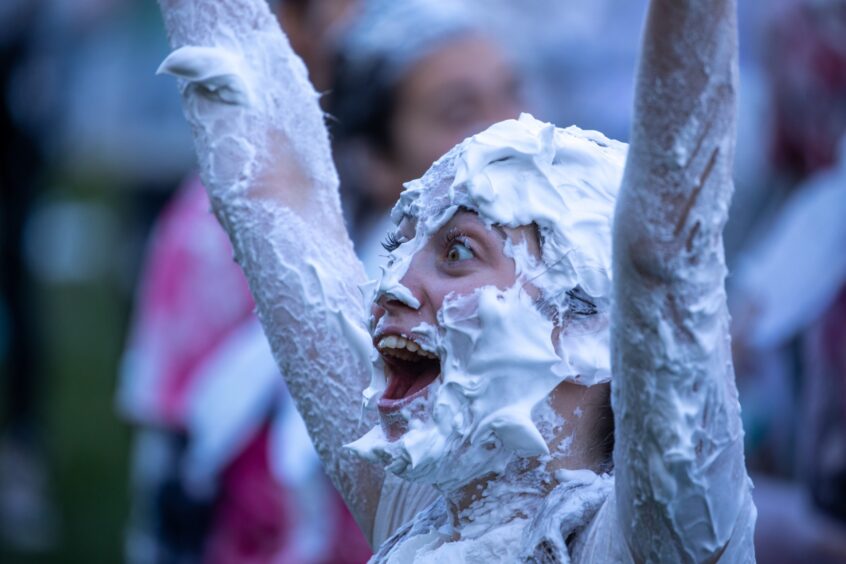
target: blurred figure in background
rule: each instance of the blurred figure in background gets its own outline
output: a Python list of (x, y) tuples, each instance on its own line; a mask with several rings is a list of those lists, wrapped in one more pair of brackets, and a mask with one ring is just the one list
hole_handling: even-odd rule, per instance
[(127, 546), (129, 562), (207, 562), (211, 563), (272, 562), (361, 562), (369, 555), (366, 544), (324, 475), (300, 420), (293, 408), (253, 310), (254, 305), (241, 270), (233, 263), (230, 243), (209, 212), (209, 202), (197, 179), (185, 185), (159, 218), (150, 245), (130, 341), (125, 357), (119, 399), (122, 412), (137, 426), (133, 470), (133, 511)]
[(336, 55), (336, 45), (338, 36), (355, 13), (359, 11), (361, 2), (357, 0), (269, 0), (269, 4), (274, 8), (281, 26), (285, 30), (293, 49), (303, 60), (307, 67), (310, 79), (318, 92), (327, 92), (332, 86), (334, 62)]
[(771, 151), (774, 168), (794, 187), (809, 176), (834, 165), (838, 157), (837, 144), (846, 130), (846, 67), (846, 4), (841, 0), (783, 0), (781, 9), (777, 10), (769, 35), (769, 57), (764, 62), (770, 78), (774, 122)]
[(749, 245), (741, 253), (731, 283), (735, 324), (735, 358), (747, 426), (749, 468), (757, 471), (755, 499), (759, 509), (756, 552), (760, 562), (846, 562), (846, 289), (846, 63), (846, 0), (794, 1), (782, 3), (769, 30), (767, 70), (770, 80), (773, 116), (771, 150), (773, 172), (768, 201), (762, 208)]
[(464, 2), (413, 0), (400, 1), (376, 0), (364, 3), (360, 14), (339, 38), (333, 85), (328, 97), (329, 126), (341, 182), (348, 227), (360, 258), (371, 277), (376, 275), (380, 255), (384, 253), (380, 243), (390, 224), (388, 213), (401, 192), (403, 182), (419, 177), (435, 159), (466, 137), (500, 120), (516, 117), (521, 109), (520, 82), (513, 64), (507, 59), (503, 49), (481, 26), (478, 15)]

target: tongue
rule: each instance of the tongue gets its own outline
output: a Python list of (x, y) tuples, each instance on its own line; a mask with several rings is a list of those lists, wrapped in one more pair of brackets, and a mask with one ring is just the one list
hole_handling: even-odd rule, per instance
[(388, 381), (388, 385), (383, 394), (384, 399), (402, 399), (405, 395), (410, 385), (414, 383), (405, 377), (397, 375), (393, 375)]
[(393, 400), (400, 400), (416, 394), (425, 388), (435, 380), (439, 372), (439, 363), (435, 361), (425, 361), (412, 363), (393, 360), (388, 365), (390, 376), (387, 388), (383, 394), (383, 398)]
[(422, 390), (432, 383), (436, 377), (438, 373), (428, 374), (425, 373), (420, 375), (412, 382), (410, 387), (406, 390), (402, 397), (407, 397), (412, 395)]

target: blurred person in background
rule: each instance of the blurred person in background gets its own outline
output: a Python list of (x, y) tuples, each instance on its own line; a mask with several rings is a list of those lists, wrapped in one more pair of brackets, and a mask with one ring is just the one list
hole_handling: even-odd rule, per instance
[(421, 176), (432, 162), (466, 137), (500, 120), (516, 117), (521, 108), (520, 81), (515, 68), (500, 45), (482, 28), (478, 16), (466, 2), (449, 2), (376, 0), (363, 3), (360, 14), (338, 39), (334, 79), (328, 97), (329, 128), (333, 139), (333, 150), (341, 181), (343, 203), (348, 227), (357, 252), (371, 277), (375, 277), (380, 258), (385, 252), (381, 244), (390, 222), (388, 213), (402, 191), (404, 182)]
[(756, 553), (760, 562), (846, 562), (846, 251), (846, 33), (846, 0), (793, 0), (781, 3), (768, 29), (768, 73), (772, 106), (771, 169), (768, 200), (761, 206), (757, 224), (738, 260), (730, 286), (735, 320), (735, 357), (745, 414), (750, 468), (757, 472), (755, 497), (759, 510)]
[[(224, 234), (208, 210), (210, 204), (196, 179), (186, 184), (160, 217), (149, 249), (132, 335), (125, 359), (120, 396), (121, 411), (138, 425), (134, 470), (134, 513), (127, 547), (132, 562), (157, 562), (184, 559), (209, 562), (319, 561), (362, 562), (370, 551), (335, 494), (327, 492), (325, 479), (252, 312), (253, 304)], [(402, 189), (402, 181), (420, 175), (433, 159), (473, 131), (518, 113), (516, 74), (497, 45), (482, 32), (465, 9), (421, 1), (393, 2), (299, 2), (280, 2), (277, 15), (319, 82), (331, 75), (327, 107), (334, 114), (340, 159), (351, 164), (347, 187), (353, 214), (352, 229), (365, 234), (360, 252), (368, 253), (367, 265), (375, 269), (383, 230), (368, 234), (368, 220), (382, 221)], [(403, 133), (410, 125), (416, 134)]]
[[(361, 7), (361, 0), (269, 0), (269, 4), (273, 7), (283, 30), (290, 31), (288, 36), (293, 48), (302, 58), (308, 70), (310, 79), (318, 92), (324, 93), (330, 90), (332, 85), (337, 39), (349, 21)], [(326, 96), (321, 99), (325, 106)]]

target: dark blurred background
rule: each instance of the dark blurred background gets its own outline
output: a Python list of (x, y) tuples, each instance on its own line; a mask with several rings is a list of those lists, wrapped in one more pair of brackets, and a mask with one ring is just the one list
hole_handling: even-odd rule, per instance
[[(130, 428), (117, 414), (115, 393), (143, 256), (154, 219), (194, 166), (193, 148), (173, 79), (154, 75), (169, 48), (154, 0), (1, 0), (0, 5), (0, 188), (0, 241), (2, 248), (0, 311), (0, 562), (124, 562), (124, 535), (129, 518)], [(822, 213), (844, 208), (844, 164), (836, 152), (846, 121), (846, 3), (838, 0), (780, 0), (776, 2), (741, 2), (741, 84), (735, 203), (726, 236), (727, 255), (734, 274), (729, 285), (737, 328), (736, 360), (747, 435), (749, 466), (774, 493), (758, 503), (764, 530), (772, 514), (775, 532), (789, 531), (799, 556), (813, 554), (795, 539), (823, 545), (821, 561), (838, 551), (836, 539), (846, 522), (844, 486), (846, 479), (846, 345), (843, 314), (846, 244), (843, 216)], [(572, 123), (627, 140), (633, 79), (644, 0), (529, 0), (518, 2), (476, 0), (477, 16), (506, 47), (523, 75), (527, 111), (563, 127)], [(761, 562), (793, 562), (777, 541), (762, 539)], [(817, 255), (800, 260), (810, 247)]]
[(0, 158), (3, 288), (0, 297), (0, 365), (2, 372), (0, 449), (0, 562), (121, 562), (123, 529), (127, 519), (128, 429), (116, 418), (114, 391), (136, 279), (151, 220), (193, 161), (191, 141), (172, 84), (153, 75), (168, 50), (156, 2), (97, 0), (4, 0), (0, 6), (0, 87), (2, 135)]

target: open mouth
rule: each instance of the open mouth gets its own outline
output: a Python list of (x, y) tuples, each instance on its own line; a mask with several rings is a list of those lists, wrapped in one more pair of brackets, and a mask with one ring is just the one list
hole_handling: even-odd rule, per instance
[(384, 361), (386, 368), (387, 386), (378, 404), (379, 411), (389, 412), (398, 410), (423, 394), (428, 386), (435, 381), (440, 373), (440, 362), (436, 354), (422, 348), (420, 344), (410, 339), (397, 335), (387, 335), (377, 340), (377, 348)]

